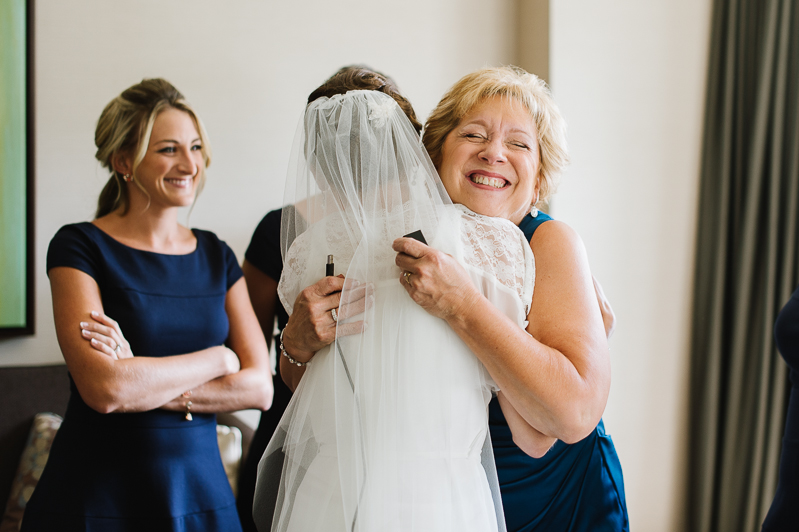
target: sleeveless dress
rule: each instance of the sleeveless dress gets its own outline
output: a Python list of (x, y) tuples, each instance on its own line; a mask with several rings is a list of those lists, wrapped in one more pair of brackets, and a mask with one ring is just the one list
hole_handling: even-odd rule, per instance
[(797, 288), (778, 316), (775, 325), (775, 337), (778, 349), (790, 369), (791, 389), (779, 469), (779, 481), (775, 496), (762, 528), (763, 532), (799, 531), (799, 511), (796, 506), (799, 499), (799, 288)]
[[(610, 436), (605, 434), (603, 421), (585, 440), (570, 445), (558, 440), (543, 458), (535, 459), (525, 454), (512, 442), (512, 435), (496, 398), (489, 404), (489, 425), (499, 479), (506, 522), (509, 532), (574, 532), (629, 531), (629, 525), (621, 466)], [(528, 242), (539, 225), (553, 218), (541, 212), (536, 218), (528, 215), (519, 226)]]
[[(222, 465), (216, 437), (216, 415), (195, 413), (191, 422), (181, 413), (156, 409), (139, 413), (101, 414), (85, 405), (70, 375), (71, 395), (63, 423), (53, 442), (48, 462), (25, 511), (22, 531), (100, 531), (104, 532), (173, 531), (241, 531), (234, 498)], [(63, 226), (49, 244), (47, 269), (64, 266), (74, 268), (91, 275), (99, 286), (105, 313), (117, 320), (135, 355), (159, 357), (192, 352), (225, 343), (229, 327), (224, 305), (228, 290), (242, 275), (232, 250), (212, 233), (195, 229), (197, 250), (185, 255), (166, 255), (139, 250), (123, 245), (89, 222)]]
[[(432, 316), (414, 302), (399, 283), (400, 271), (394, 264), (393, 238), (374, 238), (386, 248), (369, 255), (368, 270), (385, 272), (372, 277), (353, 266), (345, 267), (348, 279), (374, 279), (374, 305), (364, 318), (368, 325), (362, 334), (339, 337), (334, 345), (319, 351), (310, 363), (260, 464), (254, 507), (259, 530), (298, 532), (390, 531), (489, 532), (504, 529), (488, 430), (487, 405), (496, 387), (485, 368), (445, 321)], [(455, 257), (469, 273), (476, 288), (520, 327), (524, 327), (533, 289), (534, 265), (532, 253), (521, 231), (507, 220), (478, 215), (459, 205), (447, 206), (436, 233), (429, 245)], [(295, 296), (317, 271), (306, 272), (293, 256), (306, 257), (306, 250), (319, 248), (335, 256), (337, 265), (359, 264), (359, 250), (335, 249), (337, 220), (324, 220), (296, 239), (288, 253), (278, 292), (289, 313)], [(267, 493), (278, 492), (275, 502), (267, 501)], [(310, 264), (324, 264), (321, 256)]]

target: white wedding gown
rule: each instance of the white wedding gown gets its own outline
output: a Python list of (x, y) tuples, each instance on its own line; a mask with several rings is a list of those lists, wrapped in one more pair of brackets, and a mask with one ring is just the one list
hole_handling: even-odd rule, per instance
[[(287, 255), (279, 287), (280, 299), (290, 315), (299, 290), (321, 279), (327, 253), (335, 256), (336, 274), (345, 273), (348, 280), (366, 280), (373, 303), (365, 313), (348, 321), (365, 320), (367, 327), (363, 334), (341, 337), (313, 357), (260, 464), (254, 514), (260, 530), (288, 532), (491, 532), (505, 529), (487, 426), (487, 405), (496, 386), (482, 364), (446, 322), (427, 313), (411, 299), (401, 283), (391, 242), (408, 228), (401, 212), (397, 221), (387, 214), (380, 227), (372, 227), (355, 250), (346, 237), (349, 221), (334, 216), (315, 224), (295, 240)], [(510, 221), (478, 215), (459, 205), (440, 205), (434, 234), (424, 234), (430, 246), (452, 255), (467, 270), (479, 291), (521, 328), (525, 328), (534, 282), (534, 257), (522, 232)]]

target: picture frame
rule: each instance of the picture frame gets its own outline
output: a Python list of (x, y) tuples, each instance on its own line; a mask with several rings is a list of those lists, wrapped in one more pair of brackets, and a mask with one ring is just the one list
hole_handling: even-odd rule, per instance
[(34, 334), (35, 328), (34, 177), (34, 0), (0, 0), (0, 339)]

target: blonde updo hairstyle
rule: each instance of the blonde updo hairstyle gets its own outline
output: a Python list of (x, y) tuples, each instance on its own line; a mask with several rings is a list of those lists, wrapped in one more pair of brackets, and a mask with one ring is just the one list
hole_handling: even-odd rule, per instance
[(496, 96), (512, 99), (521, 104), (530, 114), (536, 126), (540, 157), (539, 197), (535, 200), (535, 205), (547, 203), (556, 190), (560, 175), (568, 160), (565, 130), (566, 126), (545, 82), (537, 77), (516, 66), (500, 66), (480, 69), (461, 78), (442, 98), (426, 122), (423, 135), (423, 143), (436, 168), (440, 169), (443, 145), (448, 134), (457, 127), (461, 119), (476, 105), (488, 98)]
[(146, 154), (155, 119), (164, 110), (172, 108), (185, 112), (192, 118), (198, 131), (201, 142), (204, 165), (199, 171), (195, 200), (202, 190), (205, 182), (205, 169), (210, 165), (211, 159), (210, 145), (204, 126), (195, 112), (176, 88), (163, 78), (145, 79), (124, 91), (107, 105), (99, 118), (95, 134), (96, 158), (112, 174), (99, 196), (96, 217), (100, 218), (122, 207), (122, 214), (127, 213), (130, 203), (128, 190), (121, 174), (114, 170), (114, 159), (121, 154), (127, 154), (133, 158), (132, 169), (132, 182), (147, 194), (136, 178), (136, 171)]

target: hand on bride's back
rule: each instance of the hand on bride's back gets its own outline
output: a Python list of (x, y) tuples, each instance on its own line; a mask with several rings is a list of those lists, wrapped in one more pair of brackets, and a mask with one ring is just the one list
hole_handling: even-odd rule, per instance
[(413, 300), (432, 315), (447, 320), (464, 314), (477, 298), (481, 297), (465, 269), (451, 256), (410, 238), (397, 238), (392, 245), (393, 249), (398, 252), (395, 262), (403, 272), (400, 281)]

